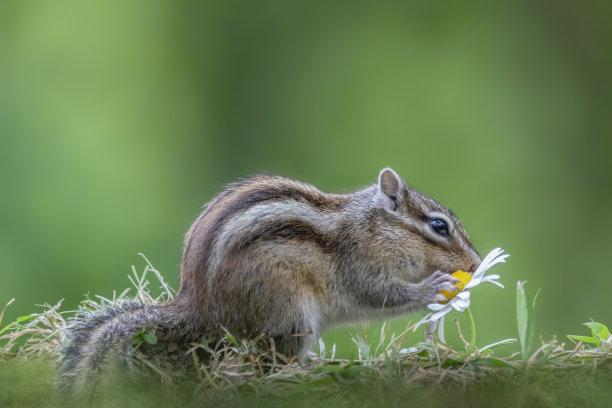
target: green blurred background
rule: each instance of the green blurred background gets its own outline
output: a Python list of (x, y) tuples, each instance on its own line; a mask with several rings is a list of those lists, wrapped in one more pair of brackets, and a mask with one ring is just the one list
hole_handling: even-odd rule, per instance
[[(63, 298), (66, 308), (74, 308), (86, 292), (111, 296), (113, 289), (127, 288), (130, 265), (144, 266), (137, 253), (142, 251), (175, 287), (183, 234), (205, 203), (227, 183), (265, 170), (311, 182), (325, 191), (344, 192), (375, 182), (379, 169), (391, 165), (414, 187), (428, 193), (456, 211), (482, 254), (499, 245), (512, 255), (507, 264), (496, 267), (506, 290), (487, 285), (474, 292), (472, 309), (478, 326), (479, 345), (516, 335), (514, 321), (516, 280), (528, 280), (528, 292), (542, 288), (537, 310), (538, 330), (544, 337), (584, 332), (580, 324), (591, 318), (612, 325), (610, 256), (612, 119), (612, 8), (609, 3), (508, 1), (495, 3), (447, 2), (360, 3), (356, 2), (189, 2), (143, 1), (55, 1), (1, 2), (0, 13), (0, 306), (15, 296), (3, 323)], [(328, 341), (347, 340), (342, 328), (328, 334)], [(447, 322), (447, 333), (453, 345), (458, 342)], [(393, 330), (400, 330), (408, 319), (401, 319)]]

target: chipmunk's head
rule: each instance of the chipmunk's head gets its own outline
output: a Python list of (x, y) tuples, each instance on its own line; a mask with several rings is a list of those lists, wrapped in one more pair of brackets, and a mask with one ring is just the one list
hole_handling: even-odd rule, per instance
[(406, 183), (396, 172), (389, 168), (384, 168), (379, 175), (376, 199), (384, 209), (387, 217), (391, 220), (396, 231), (396, 249), (405, 251), (410, 258), (413, 270), (411, 275), (422, 278), (438, 270), (449, 273), (459, 270), (473, 272), (481, 261), (480, 256), (474, 248), (460, 221), (453, 212), (426, 195), (409, 187)]

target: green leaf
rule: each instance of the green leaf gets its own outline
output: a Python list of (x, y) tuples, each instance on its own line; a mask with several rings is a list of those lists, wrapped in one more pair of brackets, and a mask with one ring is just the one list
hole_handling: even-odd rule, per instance
[(592, 337), (576, 335), (571, 335), (567, 336), (577, 341), (593, 344), (600, 344), (601, 340), (600, 339), (596, 337)]
[(17, 322), (22, 323), (38, 316), (39, 315), (33, 314), (32, 315), (22, 316), (17, 318)]
[(290, 392), (292, 393), (298, 393), (307, 391), (313, 388), (322, 386), (334, 382), (335, 380), (333, 376), (328, 376), (321, 379), (315, 380), (305, 383), (300, 384), (294, 387)]
[(11, 328), (15, 326), (14, 322), (7, 325), (3, 328), (0, 331), (0, 335), (4, 332)]
[(142, 334), (143, 333), (139, 332), (132, 338), (131, 342), (132, 346), (136, 349), (138, 349), (142, 344), (143, 343)]
[(149, 329), (144, 331), (142, 336), (143, 340), (152, 345), (158, 344), (157, 343), (157, 338), (153, 330), (154, 329), (148, 328)]
[(13, 322), (7, 325), (0, 330), (0, 334), (14, 327), (23, 328), (20, 323), (22, 323), (30, 320), (34, 318), (40, 316), (37, 314), (30, 314), (32, 315), (28, 315), (19, 317)]
[(588, 322), (584, 325), (588, 327), (593, 331), (594, 336), (598, 337), (603, 340), (607, 340), (610, 336), (610, 332), (606, 325), (596, 322)]
[(362, 358), (365, 360), (370, 360), (372, 359), (370, 346), (368, 344), (364, 339), (359, 336), (356, 336), (351, 339), (354, 341), (358, 348), (361, 353)]
[(526, 360), (529, 354), (528, 346), (526, 342), (526, 336), (528, 324), (528, 317), (529, 313), (528, 311), (527, 302), (525, 294), (524, 287), (525, 282), (517, 281), (517, 323), (520, 343), (521, 345), (523, 360)]
[(540, 289), (538, 289), (535, 294), (531, 305), (531, 309), (529, 315), (529, 323), (527, 335), (527, 350), (529, 354), (534, 347), (536, 334), (535, 326), (536, 322), (536, 316), (535, 312), (536, 302), (540, 293)]
[(446, 358), (443, 363), (442, 366), (446, 368), (447, 367), (455, 366), (459, 366), (464, 364), (464, 360), (460, 360), (451, 358)]
[(131, 341), (133, 347), (138, 348), (145, 342), (153, 345), (157, 343), (157, 338), (154, 332), (154, 329), (150, 326), (145, 326), (139, 331), (134, 335)]
[(238, 347), (239, 345), (237, 341), (234, 337), (234, 336), (227, 332), (225, 337), (235, 346)]
[(610, 338), (610, 332), (607, 326), (597, 322), (588, 322), (583, 324), (591, 330), (592, 336), (567, 335), (572, 339), (586, 343), (593, 344), (601, 346), (603, 341)]

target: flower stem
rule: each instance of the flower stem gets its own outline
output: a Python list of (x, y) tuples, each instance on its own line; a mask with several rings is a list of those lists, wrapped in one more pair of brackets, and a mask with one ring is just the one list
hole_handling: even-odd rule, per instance
[(469, 307), (465, 310), (470, 326), (470, 341), (464, 353), (461, 354), (458, 358), (459, 360), (463, 360), (470, 356), (475, 347), (476, 337), (476, 331), (473, 316)]

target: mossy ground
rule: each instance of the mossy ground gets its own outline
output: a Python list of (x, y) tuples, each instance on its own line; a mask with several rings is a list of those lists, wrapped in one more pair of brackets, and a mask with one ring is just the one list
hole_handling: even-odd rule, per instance
[(427, 383), (415, 383), (409, 378), (394, 378), (365, 374), (350, 378), (340, 377), (329, 383), (300, 392), (293, 392), (290, 387), (282, 391), (275, 388), (267, 388), (265, 384), (255, 387), (251, 384), (221, 391), (214, 390), (191, 383), (182, 385), (164, 386), (152, 378), (133, 384), (126, 388), (114, 388), (99, 394), (92, 400), (67, 405), (54, 387), (54, 366), (51, 360), (36, 359), (32, 360), (16, 360), (0, 364), (0, 407), (44, 407), (93, 406), (107, 407), (128, 406), (155, 407), (168, 406), (203, 407), (207, 406), (264, 407), (286, 406), (301, 407), (363, 407), (370, 406), (393, 407), (405, 406), (424, 407), (473, 407), (477, 406), (518, 407), (608, 407), (612, 401), (612, 365), (610, 361), (594, 370), (590, 368), (541, 370), (533, 374), (525, 382), (523, 375), (504, 372), (484, 376), (475, 381), (460, 385), (453, 382), (447, 384), (443, 378)]

